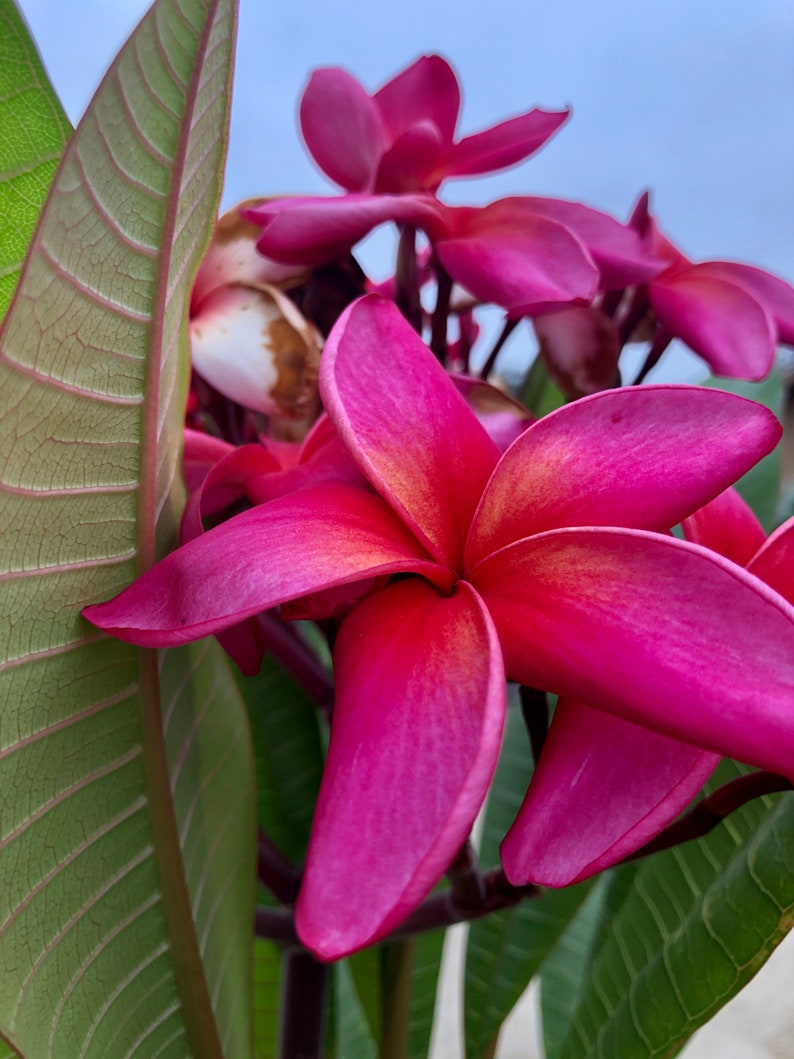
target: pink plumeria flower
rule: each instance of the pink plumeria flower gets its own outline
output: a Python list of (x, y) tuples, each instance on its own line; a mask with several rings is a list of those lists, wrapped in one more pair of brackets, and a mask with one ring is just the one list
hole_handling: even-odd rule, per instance
[[(518, 876), (545, 885), (562, 886), (581, 881), (629, 856), (676, 819), (701, 789), (722, 758), (720, 754), (669, 737), (572, 700), (561, 700), (516, 823), (501, 849), (504, 860)], [(756, 517), (734, 489), (728, 489), (682, 522), (685, 538), (743, 566), (794, 605), (794, 518), (780, 527), (768, 538)]]
[(300, 103), (300, 123), (306, 145), (319, 167), (344, 190), (371, 192), (435, 191), (445, 178), (485, 174), (521, 162), (543, 146), (568, 117), (569, 110), (552, 112), (536, 109), (456, 142), (454, 138), (461, 101), (460, 88), (453, 69), (441, 56), (435, 55), (421, 57), (371, 95), (347, 72), (339, 68), (321, 68), (312, 74)]
[(645, 248), (636, 232), (600, 211), (578, 203), (540, 197), (516, 196), (496, 201), (484, 207), (447, 206), (425, 193), (397, 195), (353, 194), (336, 198), (304, 197), (270, 201), (245, 212), (248, 219), (263, 227), (257, 246), (267, 256), (292, 266), (325, 264), (345, 254), (376, 226), (389, 221), (411, 224), (425, 232), (443, 266), (453, 280), (481, 301), (499, 304), (514, 318), (550, 311), (572, 303), (588, 305), (598, 290), (619, 289), (648, 281), (662, 267), (659, 259)]
[(755, 381), (764, 378), (772, 368), (777, 343), (794, 344), (794, 286), (757, 267), (730, 261), (691, 262), (661, 234), (655, 221), (648, 212), (648, 198), (644, 194), (635, 209), (631, 222), (645, 237), (648, 248), (667, 264), (652, 280), (647, 289), (651, 308), (660, 325), (672, 337), (679, 338), (706, 361), (716, 375)]
[(529, 427), (502, 455), (439, 364), (392, 304), (370, 296), (348, 307), (327, 342), (321, 366), (321, 391), (327, 414), (371, 485), (371, 491), (330, 482), (276, 499), (231, 519), (176, 550), (113, 600), (85, 610), (90, 621), (125, 640), (145, 646), (171, 646), (208, 635), (284, 601), (386, 575), (403, 575), (374, 589), (343, 618), (333, 651), (337, 692), (329, 748), (295, 917), (300, 939), (325, 960), (338, 958), (387, 935), (416, 907), (451, 863), (482, 805), (497, 762), (506, 706), (505, 678), (558, 693), (660, 733), (780, 771), (790, 770), (794, 753), (794, 610), (762, 582), (718, 555), (661, 533), (712, 498), (774, 446), (781, 430), (769, 410), (733, 395), (691, 387), (646, 387), (605, 392), (564, 407)]

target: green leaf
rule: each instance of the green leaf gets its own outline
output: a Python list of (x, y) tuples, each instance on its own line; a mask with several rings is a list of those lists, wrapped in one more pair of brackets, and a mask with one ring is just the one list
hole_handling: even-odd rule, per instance
[(374, 1040), (380, 1042), (383, 1034), (383, 966), (386, 946), (372, 945), (348, 957), (347, 962), (360, 1007), (369, 1027), (369, 1032)]
[[(794, 795), (785, 795), (749, 803), (702, 839), (626, 866), (631, 879), (584, 983), (581, 1000), (566, 1041), (558, 1054), (563, 1059), (670, 1056), (752, 978), (794, 923)], [(724, 761), (718, 773), (721, 784), (739, 774), (739, 767)]]
[(214, 642), (158, 656), (109, 639), (79, 617), (83, 605), (112, 596), (173, 543), (182, 499), (180, 448), (188, 369), (186, 308), (193, 275), (209, 239), (219, 197), (227, 127), (235, 16), (232, 0), (158, 0), (114, 63), (64, 155), (0, 336), (0, 615), (0, 805), (0, 1031), (23, 1056), (246, 1056), (251, 1050), (251, 970), (254, 861), (253, 769), (244, 708)]
[(323, 767), (323, 754), (317, 710), (313, 702), (291, 675), (268, 653), (259, 674), (249, 678), (239, 676), (238, 681), (247, 702), (254, 744), (259, 801), (259, 822), (263, 829), (293, 864), (302, 864), (306, 850)]
[(519, 398), (535, 418), (541, 418), (565, 404), (567, 399), (551, 377), (543, 359), (538, 355), (533, 362), (520, 391)]
[(276, 1059), (278, 1040), (278, 1018), (282, 952), (278, 945), (258, 937), (255, 942), (254, 957), (254, 1029), (255, 1051), (257, 1059)]
[(71, 132), (70, 124), (50, 84), (35, 47), (13, 0), (0, 0), (0, 320), (6, 312), (18, 280), (20, 269), (60, 159)]
[(376, 1059), (378, 1052), (377, 1044), (373, 1037), (355, 988), (348, 960), (343, 960), (334, 964), (332, 969), (336, 1038), (336, 1054), (342, 1059), (353, 1056), (357, 1059)]
[(610, 884), (616, 877), (616, 873), (605, 873), (597, 881), (543, 964), (541, 975), (541, 1006), (545, 1059), (556, 1059), (568, 1030), (586, 981), (588, 970), (599, 946), (600, 932), (606, 920), (607, 894)]
[(410, 989), (408, 1004), (407, 1033), (408, 1041), (407, 1054), (409, 1059), (425, 1059), (429, 1052), (443, 949), (446, 932), (441, 929), (417, 935), (410, 939), (412, 950)]
[[(464, 1022), (467, 1057), (484, 1055), (492, 1045), (503, 1023), (584, 899), (590, 883), (562, 890), (547, 891), (543, 896), (475, 921), (469, 927), (464, 990)], [(498, 846), (514, 819), (532, 775), (532, 758), (515, 688), (511, 690), (503, 750), (488, 800), (481, 846), (481, 860), (486, 867), (498, 862)]]

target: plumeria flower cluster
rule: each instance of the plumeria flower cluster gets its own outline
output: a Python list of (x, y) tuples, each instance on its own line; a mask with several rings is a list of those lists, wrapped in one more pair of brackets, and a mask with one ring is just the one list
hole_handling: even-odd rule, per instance
[[(294, 916), (299, 939), (322, 959), (336, 959), (389, 935), (419, 906), (464, 847), (493, 777), (501, 748), (509, 682), (560, 697), (524, 801), (501, 847), (503, 871), (509, 885), (568, 886), (632, 855), (661, 833), (692, 800), (723, 755), (794, 779), (794, 533), (789, 523), (768, 538), (730, 486), (776, 445), (782, 431), (772, 412), (740, 397), (704, 387), (617, 385), (622, 344), (651, 326), (650, 361), (677, 335), (724, 373), (756, 377), (768, 371), (776, 340), (794, 339), (794, 289), (758, 269), (727, 262), (692, 263), (661, 236), (643, 198), (627, 226), (588, 206), (549, 198), (513, 197), (482, 206), (446, 206), (437, 195), (443, 180), (492, 171), (528, 158), (562, 125), (567, 112), (532, 111), (472, 136), (455, 139), (461, 93), (449, 64), (433, 55), (419, 60), (371, 96), (344, 70), (315, 72), (301, 102), (301, 129), (315, 160), (346, 192), (339, 197), (260, 200), (223, 217), (194, 289), (189, 315), (195, 374), (184, 451), (189, 492), (180, 546), (114, 599), (85, 609), (90, 622), (135, 645), (165, 648), (214, 634), (245, 673), (257, 671), (274, 621), (311, 620), (332, 649), (334, 686), (329, 748)], [(539, 418), (514, 396), (468, 373), (479, 303), (500, 305), (510, 331), (523, 316), (532, 318), (544, 366), (571, 400)], [(350, 252), (371, 227), (389, 220), (401, 226), (394, 279), (376, 286), (364, 276)], [(427, 286), (435, 286), (435, 309), (422, 305)]]

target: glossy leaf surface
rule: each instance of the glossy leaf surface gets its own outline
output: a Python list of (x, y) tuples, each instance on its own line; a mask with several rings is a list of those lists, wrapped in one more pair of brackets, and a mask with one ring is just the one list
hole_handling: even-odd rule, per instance
[(0, 320), (4, 314), (11, 299), (28, 246), (71, 130), (70, 124), (49, 82), (35, 47), (13, 0), (0, 0), (0, 179)]
[[(794, 879), (789, 868), (794, 854), (794, 796), (781, 795), (748, 803), (704, 838), (618, 870), (632, 877), (621, 902), (613, 910), (594, 961), (585, 967), (578, 1008), (557, 1056), (574, 1059), (630, 1055), (644, 1058), (671, 1055), (751, 979), (789, 930), (794, 916)], [(738, 776), (737, 767), (726, 761), (717, 773), (717, 785)]]

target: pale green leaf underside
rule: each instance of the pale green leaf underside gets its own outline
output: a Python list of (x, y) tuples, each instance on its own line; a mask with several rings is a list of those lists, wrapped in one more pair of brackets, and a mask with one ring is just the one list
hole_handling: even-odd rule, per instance
[(59, 161), (71, 131), (69, 122), (49, 82), (33, 43), (13, 0), (0, 0), (0, 320), (5, 313), (15, 288), (21, 266)]
[(112, 596), (172, 540), (180, 504), (179, 443), (187, 373), (185, 314), (190, 284), (215, 217), (225, 145), (235, 12), (231, 0), (159, 0), (115, 62), (65, 155), (5, 324), (0, 349), (0, 932), (0, 1030), (25, 1057), (244, 1056), (250, 1053), (250, 942), (253, 893), (253, 790), (251, 756), (243, 707), (214, 648), (204, 645), (167, 656), (161, 674), (155, 655), (102, 638), (79, 616), (83, 604)]
[[(773, 801), (754, 802), (733, 815), (708, 837), (648, 859), (640, 866), (591, 967), (587, 968), (581, 1002), (560, 1055), (565, 1059), (668, 1056), (676, 1054), (682, 1043), (750, 980), (791, 927), (794, 913), (794, 795), (785, 795)], [(737, 774), (734, 765), (723, 763), (722, 782)]]

